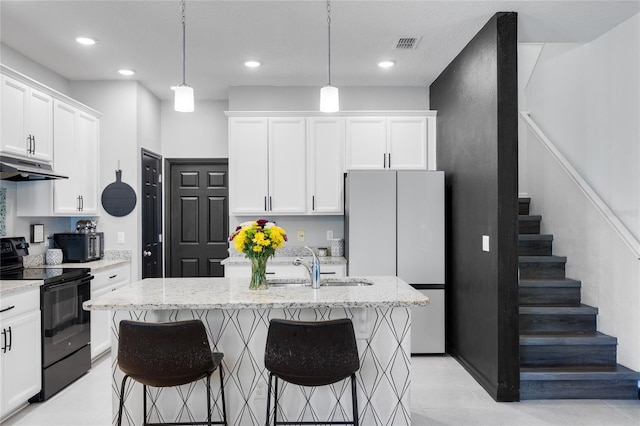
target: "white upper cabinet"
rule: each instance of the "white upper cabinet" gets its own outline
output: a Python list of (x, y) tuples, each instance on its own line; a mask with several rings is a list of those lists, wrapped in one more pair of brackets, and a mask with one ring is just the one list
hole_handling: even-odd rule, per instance
[(344, 118), (338, 117), (316, 118), (308, 118), (308, 136), (307, 140), (308, 158), (307, 162), (308, 168), (309, 188), (308, 192), (310, 213), (315, 214), (343, 214), (344, 144), (345, 133), (344, 124)]
[(0, 151), (7, 154), (27, 158), (32, 158), (42, 161), (51, 162), (53, 158), (53, 142), (52, 138), (53, 126), (53, 98), (49, 95), (33, 88), (13, 78), (2, 75), (1, 80), (2, 101), (1, 106), (1, 118), (2, 126), (0, 144)]
[(306, 210), (306, 172), (305, 119), (297, 117), (290, 118), (282, 117), (275, 118), (253, 117), (231, 117), (229, 123), (230, 213), (238, 215), (268, 214), (304, 214)]
[(427, 117), (423, 116), (391, 117), (348, 117), (346, 123), (346, 170), (373, 170), (380, 169), (403, 170), (427, 170), (427, 151), (428, 147), (427, 126)]
[(306, 190), (307, 186), (306, 173), (306, 123), (305, 118), (297, 117), (287, 118), (269, 118), (269, 213), (274, 214), (306, 214)]
[(98, 189), (99, 163), (98, 159), (99, 147), (99, 119), (73, 106), (58, 100), (54, 100), (54, 171), (69, 178), (45, 182), (22, 182), (18, 192), (17, 209), (17, 216), (99, 216)]
[(396, 170), (427, 170), (427, 117), (389, 117), (387, 120), (387, 158), (386, 165), (389, 169)]
[(247, 118), (229, 118), (229, 181), (230, 214), (262, 214), (267, 212), (268, 204), (268, 119), (260, 117), (251, 117)]

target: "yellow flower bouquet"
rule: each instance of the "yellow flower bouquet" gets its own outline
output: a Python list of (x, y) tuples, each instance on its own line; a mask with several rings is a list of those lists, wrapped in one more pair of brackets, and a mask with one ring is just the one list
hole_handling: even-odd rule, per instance
[(236, 227), (236, 230), (229, 236), (229, 241), (234, 243), (235, 249), (251, 260), (252, 268), (250, 289), (260, 289), (267, 288), (266, 275), (266, 261), (275, 254), (275, 250), (281, 247), (287, 239), (285, 230), (264, 219), (260, 219), (256, 221), (245, 222)]

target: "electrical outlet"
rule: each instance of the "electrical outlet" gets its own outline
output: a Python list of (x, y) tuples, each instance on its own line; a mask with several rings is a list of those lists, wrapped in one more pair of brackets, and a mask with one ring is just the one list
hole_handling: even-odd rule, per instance
[(489, 236), (485, 235), (483, 235), (482, 238), (482, 250), (486, 252), (489, 252), (490, 250), (490, 240)]
[(297, 240), (301, 242), (304, 242), (305, 240), (305, 232), (302, 230), (301, 230), (297, 232)]
[(332, 230), (328, 230), (326, 233), (326, 239), (328, 240), (332, 240), (333, 238), (333, 232)]
[(256, 387), (254, 393), (254, 399), (266, 399), (266, 390), (265, 383), (261, 381), (256, 385)]
[(118, 232), (117, 235), (117, 240), (118, 244), (124, 244), (125, 242), (125, 233), (123, 232)]

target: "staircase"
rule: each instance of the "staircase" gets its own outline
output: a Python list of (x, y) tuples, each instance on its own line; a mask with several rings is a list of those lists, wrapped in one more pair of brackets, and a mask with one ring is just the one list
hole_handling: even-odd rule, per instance
[(638, 382), (640, 374), (616, 363), (617, 355), (617, 338), (597, 332), (596, 324), (597, 308), (581, 304), (580, 282), (565, 277), (566, 257), (552, 255), (553, 236), (540, 234), (541, 216), (529, 214), (530, 198), (520, 198), (519, 203), (519, 275), (520, 365), (520, 400), (543, 399), (639, 399)]

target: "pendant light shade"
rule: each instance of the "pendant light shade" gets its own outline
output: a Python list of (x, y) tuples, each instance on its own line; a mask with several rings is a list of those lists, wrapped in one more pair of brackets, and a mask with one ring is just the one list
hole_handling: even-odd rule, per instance
[(326, 85), (321, 88), (320, 95), (320, 111), (328, 113), (337, 112), (339, 111), (339, 93), (338, 88), (332, 85)]
[(185, 80), (186, 78), (186, 21), (185, 0), (181, 0), (182, 22), (182, 83), (178, 85), (174, 88), (175, 93), (174, 109), (179, 112), (194, 112), (194, 91), (192, 87), (186, 84)]
[(337, 112), (339, 111), (339, 89), (331, 84), (331, 8), (330, 1), (327, 0), (327, 13), (328, 35), (328, 84), (321, 88), (320, 95), (320, 111), (328, 113)]
[(174, 107), (175, 111), (182, 112), (194, 112), (194, 91), (192, 87), (187, 85), (182, 84), (175, 87), (175, 100)]

